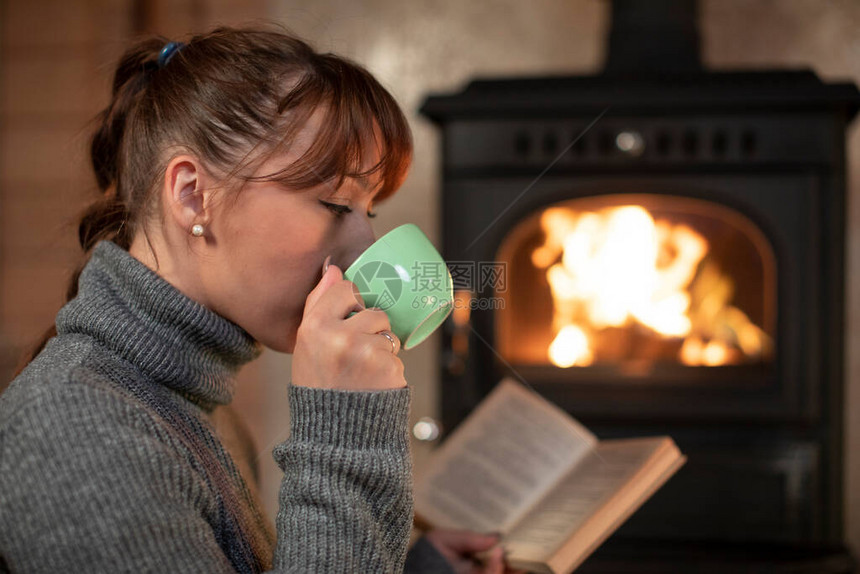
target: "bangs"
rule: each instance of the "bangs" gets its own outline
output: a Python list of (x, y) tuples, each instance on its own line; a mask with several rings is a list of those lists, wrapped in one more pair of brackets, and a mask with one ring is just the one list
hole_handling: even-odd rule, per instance
[[(390, 197), (402, 184), (411, 163), (413, 146), (411, 133), (405, 117), (392, 96), (361, 66), (337, 56), (323, 54), (315, 56), (311, 69), (306, 71), (286, 96), (279, 101), (277, 111), (279, 118), (274, 124), (283, 127), (283, 136), (272, 151), (276, 153), (288, 150), (298, 133), (313, 113), (322, 106), (324, 114), (314, 140), (303, 155), (284, 169), (272, 174), (245, 178), (257, 181), (277, 181), (295, 189), (306, 189), (328, 182), (338, 189), (347, 177), (366, 178), (377, 175), (379, 191), (373, 201), (378, 202)], [(379, 161), (368, 169), (360, 170), (366, 154), (373, 152), (375, 146), (379, 151)]]

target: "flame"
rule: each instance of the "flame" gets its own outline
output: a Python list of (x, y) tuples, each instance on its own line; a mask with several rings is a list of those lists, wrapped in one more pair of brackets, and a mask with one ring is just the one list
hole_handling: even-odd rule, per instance
[(557, 333), (548, 350), (549, 361), (561, 367), (590, 365), (599, 355), (595, 338), (608, 329), (642, 326), (662, 338), (683, 338), (677, 359), (687, 365), (715, 366), (739, 362), (745, 357), (762, 355), (770, 346), (769, 337), (740, 310), (730, 305), (734, 290), (733, 282), (707, 260), (709, 244), (701, 234), (689, 226), (656, 219), (642, 206), (629, 205), (585, 212), (558, 207), (546, 209), (539, 220), (546, 242), (531, 252), (531, 261), (537, 268), (545, 269), (554, 303), (553, 331)]
[(548, 350), (553, 363), (559, 366), (568, 367), (576, 365), (585, 366), (591, 364), (593, 357), (592, 353), (589, 347), (589, 340), (586, 334), (580, 329), (574, 325), (568, 325), (562, 329), (551, 344)]

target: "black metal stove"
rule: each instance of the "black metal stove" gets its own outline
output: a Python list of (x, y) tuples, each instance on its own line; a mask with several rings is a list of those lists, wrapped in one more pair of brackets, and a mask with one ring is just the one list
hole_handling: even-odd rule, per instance
[[(854, 562), (842, 546), (844, 257), (845, 241), (845, 129), (859, 108), (860, 94), (853, 84), (823, 84), (812, 71), (715, 72), (700, 69), (694, 2), (615, 0), (606, 70), (599, 76), (477, 79), (459, 93), (429, 96), (420, 111), (443, 128), (442, 252), (451, 267), (460, 306), (444, 324), (441, 417), (446, 432), (456, 426), (504, 374), (516, 375), (605, 438), (669, 433), (689, 457), (687, 465), (579, 569), (583, 572), (851, 572)], [(644, 269), (649, 308), (631, 287), (641, 285), (631, 272), (652, 255), (660, 270)], [(584, 268), (597, 265), (596, 252), (616, 262), (600, 276), (606, 283), (580, 276)], [(610, 258), (640, 249), (638, 232), (663, 242), (622, 264)], [(480, 267), (505, 265), (504, 276), (484, 282)], [(458, 266), (471, 265), (476, 274), (457, 287)], [(602, 299), (617, 288), (626, 309)], [(610, 229), (621, 229), (621, 242), (613, 249)], [(680, 296), (665, 286), (687, 288)]]

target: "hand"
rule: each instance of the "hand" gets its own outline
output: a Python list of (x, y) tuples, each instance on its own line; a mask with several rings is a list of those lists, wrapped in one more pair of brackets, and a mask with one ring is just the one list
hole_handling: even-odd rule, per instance
[[(391, 331), (388, 317), (384, 311), (377, 309), (365, 309), (363, 299), (354, 283), (343, 278), (342, 271), (332, 263), (322, 275), (320, 282), (307, 296), (301, 323), (298, 327), (292, 362), (292, 384), (308, 387), (350, 390), (381, 390), (406, 387), (403, 362), (395, 355), (400, 348), (400, 341)], [(386, 329), (395, 341), (394, 354), (390, 340), (378, 333)], [(358, 312), (349, 318), (352, 311)]]
[[(458, 574), (526, 574), (525, 570), (514, 570), (509, 568), (504, 561), (503, 549), (497, 536), (481, 534), (464, 530), (434, 529), (424, 535), (447, 560)], [(487, 562), (481, 565), (475, 554), (490, 550)]]

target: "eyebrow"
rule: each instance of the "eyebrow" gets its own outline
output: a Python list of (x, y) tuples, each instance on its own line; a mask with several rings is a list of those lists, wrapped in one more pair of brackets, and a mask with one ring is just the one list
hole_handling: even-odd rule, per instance
[(356, 179), (365, 191), (371, 191), (372, 187), (370, 182), (369, 180), (369, 176), (358, 176)]
[[(366, 192), (371, 192), (373, 188), (369, 179), (369, 176), (349, 176), (353, 179), (358, 182), (362, 189)], [(332, 191), (331, 187), (323, 188), (323, 194), (328, 194), (330, 198), (337, 197), (338, 190)], [(370, 201), (375, 201), (381, 190), (381, 185), (377, 184), (377, 188)], [(346, 199), (351, 200), (352, 196), (350, 193), (350, 197), (343, 197), (340, 199)], [(332, 192), (336, 195), (330, 195)]]

